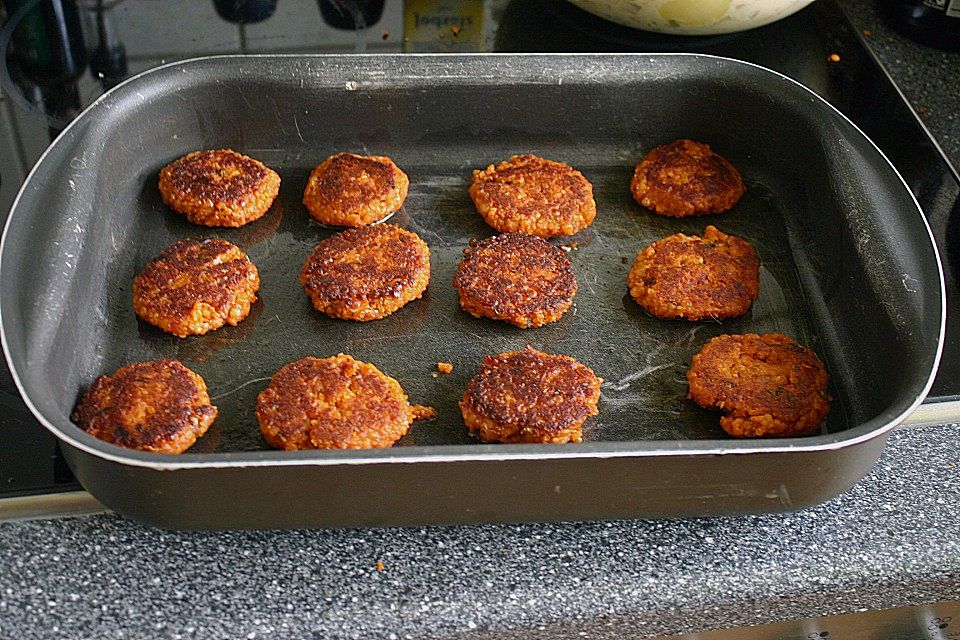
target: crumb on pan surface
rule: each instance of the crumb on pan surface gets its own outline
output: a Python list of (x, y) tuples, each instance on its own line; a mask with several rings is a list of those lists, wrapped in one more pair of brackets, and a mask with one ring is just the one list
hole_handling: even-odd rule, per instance
[(411, 420), (414, 422), (430, 420), (435, 419), (438, 414), (435, 408), (430, 406), (416, 404), (411, 406)]
[(479, 241), (471, 241), (454, 276), (453, 286), (458, 290), (461, 307), (473, 316), (502, 320), (523, 328), (538, 327), (557, 321), (571, 306), (577, 290), (577, 284), (571, 263), (564, 251), (535, 236), (519, 233), (506, 233)]
[(314, 168), (304, 190), (303, 202), (313, 218), (322, 223), (337, 226), (360, 227), (382, 220), (399, 209), (407, 196), (409, 185), (409, 177), (387, 156), (365, 156), (349, 153), (339, 153), (328, 158)]
[(468, 191), (479, 213), (488, 224), (500, 232), (519, 232), (544, 237), (572, 235), (589, 226), (596, 216), (596, 206), (591, 183), (578, 171), (563, 163), (544, 159), (530, 154), (512, 156), (509, 160), (473, 172), (473, 179)]
[(737, 237), (726, 234), (711, 226), (707, 226), (703, 237), (690, 236), (680, 233), (658, 240), (639, 252), (626, 280), (632, 298), (653, 316), (660, 318), (681, 318), (689, 320), (718, 319), (737, 317), (747, 313), (759, 293), (759, 261), (756, 252), (749, 243)]
[(738, 437), (796, 437), (816, 434), (828, 413), (831, 399), (827, 393), (828, 381), (824, 365), (810, 349), (781, 334), (765, 334), (721, 335), (710, 340), (693, 359), (688, 375), (689, 397), (703, 407), (722, 411), (721, 426), (728, 434)]
[(164, 203), (185, 216), (191, 223), (207, 226), (238, 227), (258, 219), (269, 209), (279, 192), (280, 176), (257, 160), (228, 149), (191, 152), (162, 168), (159, 177), (159, 189)]
[(426, 244), (414, 233), (386, 223), (378, 225), (345, 230), (321, 241), (316, 246), (301, 270), (300, 282), (317, 310), (337, 318), (362, 321), (380, 319), (396, 311), (411, 301), (420, 298), (428, 286), (430, 275), (430, 253)]
[(178, 454), (188, 449), (205, 433), (217, 416), (217, 408), (211, 404), (204, 380), (177, 360), (164, 359), (131, 364), (120, 368), (111, 376), (99, 376), (84, 395), (71, 416), (73, 422), (95, 437), (118, 446), (157, 453)]
[(438, 371), (443, 374), (447, 374), (452, 373), (454, 367), (452, 363), (446, 362), (437, 362), (436, 367)]
[(485, 442), (522, 443), (551, 443), (582, 442), (582, 425), (589, 416), (597, 415), (601, 381), (590, 369), (568, 356), (543, 353), (528, 346), (523, 350), (485, 357), (480, 372), (471, 380), (459, 405), (468, 430)]
[(636, 167), (630, 186), (634, 199), (640, 204), (662, 215), (673, 217), (682, 217), (723, 212), (733, 207), (746, 191), (739, 171), (729, 162), (706, 145), (686, 139), (682, 139), (657, 147), (650, 151)]
[(258, 269), (238, 247), (223, 239), (184, 239), (165, 249), (159, 256), (148, 263), (141, 274), (135, 278), (132, 286), (134, 311), (143, 320), (179, 337), (204, 334), (225, 324), (236, 325), (247, 317), (260, 285)]
[(431, 418), (432, 408), (409, 404), (406, 395), (397, 380), (384, 374), (374, 365), (356, 360), (349, 355), (340, 354), (327, 358), (307, 357), (288, 364), (276, 372), (266, 389), (258, 395), (255, 412), (263, 437), (273, 447), (287, 450), (310, 449), (357, 449), (390, 447), (405, 434), (414, 420)]

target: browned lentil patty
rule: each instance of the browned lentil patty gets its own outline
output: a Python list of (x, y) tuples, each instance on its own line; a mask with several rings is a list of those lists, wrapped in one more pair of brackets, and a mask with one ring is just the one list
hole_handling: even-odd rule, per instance
[(180, 337), (203, 334), (227, 324), (236, 325), (247, 317), (260, 285), (258, 270), (241, 250), (230, 242), (220, 239), (184, 239), (169, 247), (147, 265), (142, 273), (133, 281), (133, 306), (137, 315), (147, 322)]
[(639, 253), (627, 277), (630, 294), (649, 314), (659, 318), (683, 318), (688, 320), (719, 319), (736, 317), (747, 313), (759, 292), (759, 260), (755, 251), (748, 242), (708, 225), (702, 238), (679, 233), (654, 242)]
[(257, 160), (228, 149), (191, 152), (162, 168), (159, 178), (159, 189), (165, 205), (183, 214), (193, 223), (208, 226), (238, 227), (258, 219), (269, 209), (279, 192), (280, 176)]
[(509, 160), (473, 172), (473, 180), (468, 191), (479, 213), (488, 224), (500, 232), (521, 232), (546, 238), (574, 234), (589, 226), (597, 215), (591, 183), (578, 171), (563, 163), (544, 159), (530, 154), (512, 156)]
[(71, 417), (74, 423), (95, 437), (118, 446), (159, 453), (178, 454), (188, 449), (205, 433), (217, 416), (217, 408), (211, 405), (205, 382), (201, 377), (176, 360), (165, 359), (131, 364), (120, 368), (112, 376), (99, 376), (84, 395)]
[(481, 370), (470, 382), (459, 405), (468, 430), (485, 442), (522, 443), (551, 443), (582, 442), (582, 425), (587, 417), (596, 415), (602, 380), (590, 369), (568, 356), (543, 353), (528, 346), (525, 350), (485, 357)]
[(392, 313), (411, 301), (420, 298), (428, 286), (430, 275), (430, 253), (426, 244), (415, 234), (390, 224), (381, 224), (342, 231), (320, 242), (306, 261), (301, 272), (300, 281), (317, 310), (337, 318), (364, 321), (382, 318)]
[(810, 349), (781, 334), (765, 334), (721, 335), (710, 340), (693, 359), (687, 377), (689, 384), (689, 396), (702, 407), (721, 410), (720, 426), (729, 434), (736, 437), (795, 437), (816, 434), (829, 411), (830, 399), (827, 392), (828, 380), (824, 365)]
[(522, 328), (539, 327), (557, 320), (571, 307), (577, 284), (571, 263), (564, 251), (535, 236), (518, 233), (507, 233), (477, 241), (471, 241), (455, 274), (453, 285), (458, 290), (461, 307), (474, 316), (503, 320)]
[(360, 227), (382, 220), (399, 209), (407, 196), (410, 180), (388, 156), (363, 156), (350, 153), (339, 153), (328, 158), (314, 168), (304, 190), (303, 202), (313, 218), (325, 224), (339, 226)]
[(339, 355), (323, 359), (307, 357), (286, 365), (276, 372), (267, 388), (259, 394), (255, 412), (264, 438), (273, 447), (286, 450), (309, 449), (354, 449), (390, 447), (405, 434), (414, 420), (432, 416), (430, 408), (409, 405), (405, 393), (396, 380), (384, 374), (374, 365), (356, 360), (348, 355)]
[(733, 165), (712, 150), (708, 145), (684, 139), (652, 149), (636, 167), (631, 183), (631, 192), (638, 203), (662, 215), (673, 217), (682, 217), (722, 212), (728, 210), (741, 198), (745, 191), (741, 175)]

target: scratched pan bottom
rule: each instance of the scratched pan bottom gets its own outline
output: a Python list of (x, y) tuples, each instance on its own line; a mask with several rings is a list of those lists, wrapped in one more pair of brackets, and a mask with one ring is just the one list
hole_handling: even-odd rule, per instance
[[(29, 177), (10, 215), (0, 254), (0, 320), (8, 362), (31, 410), (58, 438), (77, 478), (102, 504), (143, 521), (183, 528), (345, 526), (730, 514), (795, 509), (827, 499), (855, 483), (876, 462), (889, 429), (921, 401), (936, 369), (943, 329), (942, 274), (923, 216), (893, 168), (849, 122), (812, 93), (779, 75), (744, 63), (695, 55), (500, 55), (492, 56), (261, 56), (200, 59), (153, 70), (106, 94), (68, 128)], [(574, 307), (557, 323), (528, 331), (461, 312), (451, 277), (470, 239), (491, 235), (466, 194), (472, 171), (517, 153), (534, 153), (578, 167), (594, 185), (599, 214), (591, 228), (566, 240), (579, 285)], [(410, 196), (391, 222), (418, 233), (431, 246), (432, 279), (425, 296), (383, 320), (356, 324), (315, 313), (298, 282), (299, 270), (315, 243), (334, 232), (310, 220), (299, 199), (312, 166), (342, 150), (390, 155), (410, 176)], [(396, 447), (380, 450), (279, 452), (264, 447), (254, 416), (255, 398), (278, 367), (305, 356), (329, 356), (341, 352), (373, 363), (400, 382), (413, 402), (435, 406), (439, 418), (416, 424)], [(718, 333), (782, 332), (813, 348), (827, 364), (834, 404), (820, 435), (797, 440), (729, 439), (718, 426), (718, 416), (686, 400), (685, 374), (693, 353)], [(587, 421), (582, 445), (486, 445), (469, 438), (456, 404), (485, 355), (527, 346), (578, 358), (605, 379), (597, 417)], [(68, 421), (73, 406), (94, 378), (129, 362), (176, 357), (205, 377), (220, 414), (212, 429), (183, 456), (165, 456), (121, 449), (92, 438)], [(672, 233), (701, 234), (707, 223), (752, 242), (762, 261), (760, 296), (748, 315), (724, 322), (657, 321), (627, 296), (626, 275), (639, 249)], [(151, 258), (181, 237), (223, 236), (244, 248), (261, 272), (261, 295), (245, 322), (201, 336), (179, 340), (137, 320), (131, 308), (130, 282)], [(263, 219), (235, 231), (193, 226), (163, 206), (155, 185), (160, 166), (191, 150), (224, 147), (254, 155), (281, 173), (280, 199)], [(632, 169), (649, 149), (683, 136), (708, 143), (740, 168), (748, 191), (731, 212), (680, 221), (656, 216), (632, 202), (628, 187)], [(453, 374), (433, 376), (438, 361), (453, 362)]]
[[(305, 356), (325, 357), (341, 352), (372, 363), (400, 381), (412, 401), (436, 407), (438, 419), (416, 424), (398, 445), (471, 444), (456, 404), (484, 355), (531, 346), (548, 352), (569, 354), (588, 365), (604, 379), (599, 416), (586, 423), (585, 440), (604, 441), (723, 439), (716, 413), (703, 410), (687, 399), (685, 375), (692, 355), (711, 337), (724, 333), (781, 332), (821, 352), (819, 337), (794, 264), (785, 230), (786, 203), (776, 197), (778, 179), (741, 160), (748, 192), (731, 213), (692, 220), (674, 220), (652, 214), (632, 201), (628, 187), (633, 165), (649, 147), (664, 140), (625, 140), (623, 146), (574, 147), (512, 140), (478, 149), (469, 143), (447, 148), (449, 163), (419, 164), (416, 150), (402, 147), (350, 148), (354, 151), (389, 154), (407, 171), (412, 183), (407, 202), (389, 222), (418, 233), (431, 247), (431, 282), (425, 297), (383, 320), (361, 323), (332, 319), (313, 310), (298, 281), (299, 269), (317, 241), (335, 232), (311, 220), (299, 199), (312, 165), (340, 149), (320, 146), (293, 159), (286, 152), (267, 149), (241, 149), (279, 171), (283, 181), (279, 203), (260, 221), (239, 230), (205, 230), (187, 222), (164, 207), (153, 180), (146, 181), (135, 203), (142, 242), (118, 257), (110, 272), (110, 317), (104, 372), (131, 362), (161, 357), (176, 357), (205, 377), (221, 416), (193, 452), (247, 451), (268, 448), (260, 436), (253, 410), (258, 394), (279, 366)], [(495, 233), (480, 219), (466, 193), (472, 167), (480, 168), (518, 152), (532, 152), (579, 167), (594, 185), (599, 213), (593, 225), (576, 236), (552, 241), (577, 247), (568, 252), (580, 284), (574, 307), (556, 324), (526, 330), (463, 313), (451, 282), (468, 240)], [(761, 293), (751, 312), (738, 320), (698, 322), (660, 320), (647, 315), (627, 294), (626, 276), (638, 250), (657, 239), (678, 232), (701, 234), (708, 223), (751, 241), (762, 258)], [(203, 336), (179, 339), (136, 319), (130, 307), (130, 281), (155, 254), (182, 237), (225, 237), (245, 250), (261, 272), (261, 294), (247, 321)], [(849, 426), (840, 396), (823, 428), (837, 432)], [(454, 363), (454, 373), (433, 377), (439, 360)]]

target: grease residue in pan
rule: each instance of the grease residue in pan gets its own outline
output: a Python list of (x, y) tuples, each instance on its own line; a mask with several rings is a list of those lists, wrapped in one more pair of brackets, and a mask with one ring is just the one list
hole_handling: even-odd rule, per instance
[[(280, 172), (283, 180), (279, 200), (263, 219), (241, 229), (205, 229), (191, 225), (163, 206), (153, 181), (146, 181), (136, 201), (139, 245), (118, 255), (108, 274), (109, 317), (104, 369), (155, 357), (176, 357), (205, 377), (221, 416), (193, 452), (251, 451), (265, 448), (253, 412), (256, 396), (281, 365), (307, 355), (323, 357), (342, 352), (373, 363), (400, 381), (413, 402), (432, 405), (440, 412), (436, 420), (416, 424), (397, 446), (471, 443), (456, 404), (484, 355), (532, 345), (545, 351), (568, 354), (584, 362), (604, 378), (599, 416), (586, 422), (586, 441), (680, 440), (725, 438), (716, 415), (687, 400), (685, 374), (692, 356), (709, 338), (722, 333), (781, 332), (820, 352), (818, 335), (805, 301), (787, 233), (790, 202), (778, 196), (777, 183), (788, 178), (765, 175), (761, 167), (740, 163), (749, 190), (732, 211), (719, 215), (678, 220), (655, 215), (634, 203), (628, 189), (633, 157), (643, 155), (638, 149), (522, 149), (567, 162), (583, 171), (594, 185), (599, 214), (591, 227), (576, 236), (552, 241), (575, 246), (569, 253), (580, 284), (574, 307), (557, 323), (528, 331), (468, 315), (460, 309), (451, 281), (467, 241), (495, 233), (477, 215), (467, 195), (471, 167), (479, 168), (508, 155), (484, 156), (466, 147), (454, 150), (449, 164), (419, 164), (412, 150), (386, 149), (412, 179), (408, 200), (390, 222), (418, 233), (431, 246), (432, 278), (426, 295), (385, 319), (363, 323), (336, 320), (314, 312), (298, 281), (299, 269), (316, 242), (336, 231), (311, 220), (299, 200), (311, 166), (305, 158), (274, 150), (243, 149)], [(719, 322), (664, 321), (649, 316), (627, 296), (625, 277), (638, 250), (654, 240), (678, 232), (701, 234), (708, 223), (751, 241), (762, 259), (760, 296), (746, 317)], [(227, 238), (246, 250), (261, 272), (261, 296), (245, 322), (198, 337), (178, 339), (136, 320), (129, 304), (129, 284), (142, 265), (165, 246), (184, 236), (212, 236)], [(848, 426), (842, 398), (832, 389), (836, 401), (823, 429), (837, 432)], [(454, 363), (452, 375), (432, 376), (438, 360)], [(333, 150), (318, 150), (320, 160)]]

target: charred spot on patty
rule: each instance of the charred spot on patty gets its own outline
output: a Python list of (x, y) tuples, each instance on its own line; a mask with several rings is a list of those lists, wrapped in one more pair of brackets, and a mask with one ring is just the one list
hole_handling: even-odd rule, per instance
[(597, 415), (601, 380), (592, 370), (568, 356), (543, 353), (528, 346), (523, 350), (485, 357), (481, 370), (470, 382), (459, 405), (468, 430), (485, 442), (522, 443), (561, 443), (582, 441), (582, 425), (589, 416)]
[(557, 320), (571, 307), (577, 284), (571, 263), (565, 252), (534, 236), (518, 233), (509, 233), (471, 242), (456, 272), (453, 283), (459, 293), (460, 305), (473, 316), (503, 320), (522, 328), (539, 327)]
[(122, 447), (159, 453), (178, 454), (192, 446), (207, 430), (217, 417), (217, 408), (211, 404), (206, 385), (202, 378), (178, 361), (166, 359), (131, 364), (120, 368), (112, 376), (99, 376), (84, 395), (71, 416), (72, 421), (95, 437)]

